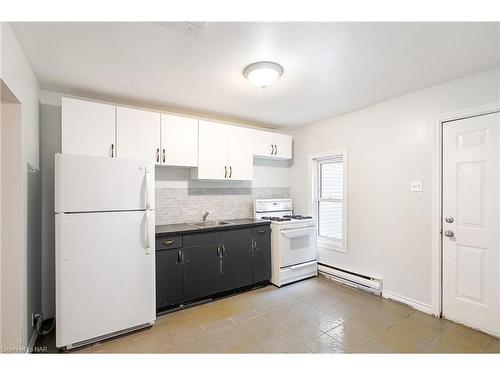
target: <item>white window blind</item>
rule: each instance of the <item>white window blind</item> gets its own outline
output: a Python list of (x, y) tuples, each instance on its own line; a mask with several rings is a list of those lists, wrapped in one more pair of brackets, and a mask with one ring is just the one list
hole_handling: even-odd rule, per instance
[(322, 240), (339, 247), (343, 247), (345, 234), (344, 221), (345, 210), (344, 203), (344, 160), (343, 153), (317, 161), (318, 171), (317, 211), (318, 215), (318, 237)]

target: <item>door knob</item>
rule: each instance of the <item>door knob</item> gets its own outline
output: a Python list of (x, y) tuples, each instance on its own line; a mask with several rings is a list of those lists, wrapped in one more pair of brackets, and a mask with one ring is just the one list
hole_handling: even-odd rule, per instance
[(450, 230), (446, 230), (444, 233), (445, 236), (448, 237), (454, 237), (454, 232)]
[(445, 221), (448, 223), (452, 223), (454, 222), (454, 218), (450, 216), (449, 216), (445, 218)]

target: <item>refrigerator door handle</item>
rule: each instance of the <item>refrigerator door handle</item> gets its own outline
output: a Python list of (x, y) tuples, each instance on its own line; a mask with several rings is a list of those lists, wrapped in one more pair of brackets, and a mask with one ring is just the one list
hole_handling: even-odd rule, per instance
[(150, 173), (148, 168), (146, 165), (145, 170), (145, 184), (146, 182), (145, 189), (145, 206), (146, 210), (149, 210), (150, 208)]
[(150, 222), (150, 211), (151, 210), (147, 209), (145, 211), (145, 253), (146, 255), (150, 255), (151, 251), (150, 244), (150, 238), (149, 234), (150, 228), (149, 230)]

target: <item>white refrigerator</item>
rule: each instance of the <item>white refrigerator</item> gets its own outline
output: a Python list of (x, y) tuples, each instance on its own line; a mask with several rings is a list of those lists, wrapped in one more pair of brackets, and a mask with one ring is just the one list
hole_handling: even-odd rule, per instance
[(146, 161), (62, 154), (56, 154), (55, 161), (56, 299), (56, 347), (69, 349), (154, 324), (155, 318), (155, 230), (154, 199), (154, 165)]

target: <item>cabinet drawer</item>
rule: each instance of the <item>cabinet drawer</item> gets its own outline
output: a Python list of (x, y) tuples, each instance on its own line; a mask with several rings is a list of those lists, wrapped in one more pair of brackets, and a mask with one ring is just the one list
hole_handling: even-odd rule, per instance
[(197, 233), (184, 236), (184, 247), (195, 247), (216, 244), (220, 244), (221, 240), (221, 232), (210, 232), (208, 233)]
[(157, 251), (162, 250), (181, 248), (183, 245), (182, 237), (180, 236), (176, 236), (178, 237), (164, 237), (156, 238), (156, 249)]

